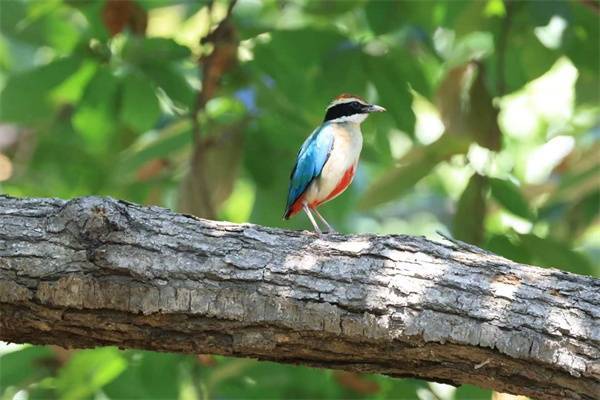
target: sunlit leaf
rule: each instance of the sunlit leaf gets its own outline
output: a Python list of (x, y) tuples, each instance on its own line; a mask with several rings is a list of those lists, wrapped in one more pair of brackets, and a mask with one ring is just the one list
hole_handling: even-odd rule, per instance
[(447, 62), (448, 66), (453, 67), (468, 63), (473, 60), (481, 60), (491, 55), (494, 50), (494, 44), (492, 34), (488, 32), (472, 32), (459, 40), (453, 47), (449, 55)]
[(465, 242), (477, 245), (483, 241), (484, 233), (484, 223), (486, 211), (486, 196), (488, 184), (488, 178), (479, 174), (475, 173), (470, 179), (458, 202), (452, 225), (452, 230), (454, 237)]
[(126, 369), (127, 365), (126, 361), (116, 348), (105, 347), (92, 350), (83, 350), (75, 353), (69, 360), (66, 366), (60, 370), (56, 380), (56, 387), (62, 399), (68, 400), (85, 398), (93, 394), (99, 389), (114, 379)]
[(115, 134), (117, 111), (117, 100), (119, 84), (118, 78), (113, 75), (107, 68), (101, 68), (96, 73), (87, 86), (82, 99), (72, 119), (73, 125), (75, 129), (87, 138), (90, 144), (97, 146), (102, 146), (106, 144), (109, 137)]
[(98, 67), (98, 64), (88, 59), (86, 59), (78, 70), (70, 76), (63, 82), (51, 91), (51, 99), (58, 103), (77, 104), (80, 100), (87, 85), (94, 75)]
[(224, 216), (223, 220), (242, 223), (249, 220), (254, 205), (255, 195), (255, 188), (246, 179), (238, 179), (235, 183), (234, 189), (232, 193), (223, 205), (221, 215)]
[(494, 199), (510, 212), (520, 217), (527, 219), (533, 219), (533, 213), (529, 207), (527, 200), (524, 198), (519, 189), (514, 183), (507, 179), (489, 178), (491, 193)]

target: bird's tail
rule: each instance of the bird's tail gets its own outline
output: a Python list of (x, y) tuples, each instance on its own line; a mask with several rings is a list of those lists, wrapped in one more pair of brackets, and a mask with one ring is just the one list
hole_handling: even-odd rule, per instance
[(287, 220), (302, 210), (304, 198), (304, 196), (301, 196), (291, 204), (287, 206), (283, 216), (283, 219)]

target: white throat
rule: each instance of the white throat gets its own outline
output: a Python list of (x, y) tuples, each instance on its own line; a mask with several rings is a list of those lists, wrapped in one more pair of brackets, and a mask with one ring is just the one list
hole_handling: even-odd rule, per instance
[(368, 116), (368, 114), (355, 114), (348, 116), (344, 116), (333, 119), (327, 122), (336, 123), (352, 123), (359, 124), (365, 121)]

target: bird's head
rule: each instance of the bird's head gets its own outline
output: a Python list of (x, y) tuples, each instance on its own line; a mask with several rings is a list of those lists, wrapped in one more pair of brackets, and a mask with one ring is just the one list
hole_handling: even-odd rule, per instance
[(362, 123), (367, 117), (369, 113), (387, 111), (382, 107), (374, 104), (370, 104), (357, 96), (346, 94), (341, 94), (332, 101), (327, 108), (324, 122), (341, 122)]

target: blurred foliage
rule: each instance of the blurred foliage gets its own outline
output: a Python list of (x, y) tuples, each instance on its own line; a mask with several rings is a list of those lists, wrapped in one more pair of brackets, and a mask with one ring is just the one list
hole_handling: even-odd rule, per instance
[[(298, 229), (310, 227), (302, 215), (284, 223), (281, 219), (290, 170), (299, 145), (322, 119), (326, 104), (340, 92), (353, 92), (385, 106), (389, 111), (365, 122), (362, 160), (354, 186), (322, 210), (342, 232), (407, 233), (436, 237), (439, 230), (519, 262), (556, 267), (582, 274), (599, 274), (600, 238), (600, 78), (599, 11), (592, 1), (505, 2), (501, 0), (463, 1), (322, 1), (238, 0), (226, 27), (221, 24), (229, 8), (227, 1), (139, 0), (11, 0), (0, 2), (0, 192), (18, 196), (49, 196), (67, 198), (91, 194), (109, 195), (141, 203), (172, 207), (201, 201), (204, 196), (219, 219)], [(7, 349), (0, 357), (0, 395), (2, 399), (79, 398), (349, 398), (490, 399), (490, 391), (465, 386), (455, 389), (449, 386), (218, 357), (173, 355), (107, 348), (75, 352), (32, 346)], [(190, 168), (203, 171), (204, 181), (187, 174)], [(229, 34), (225, 51), (219, 35)]]

